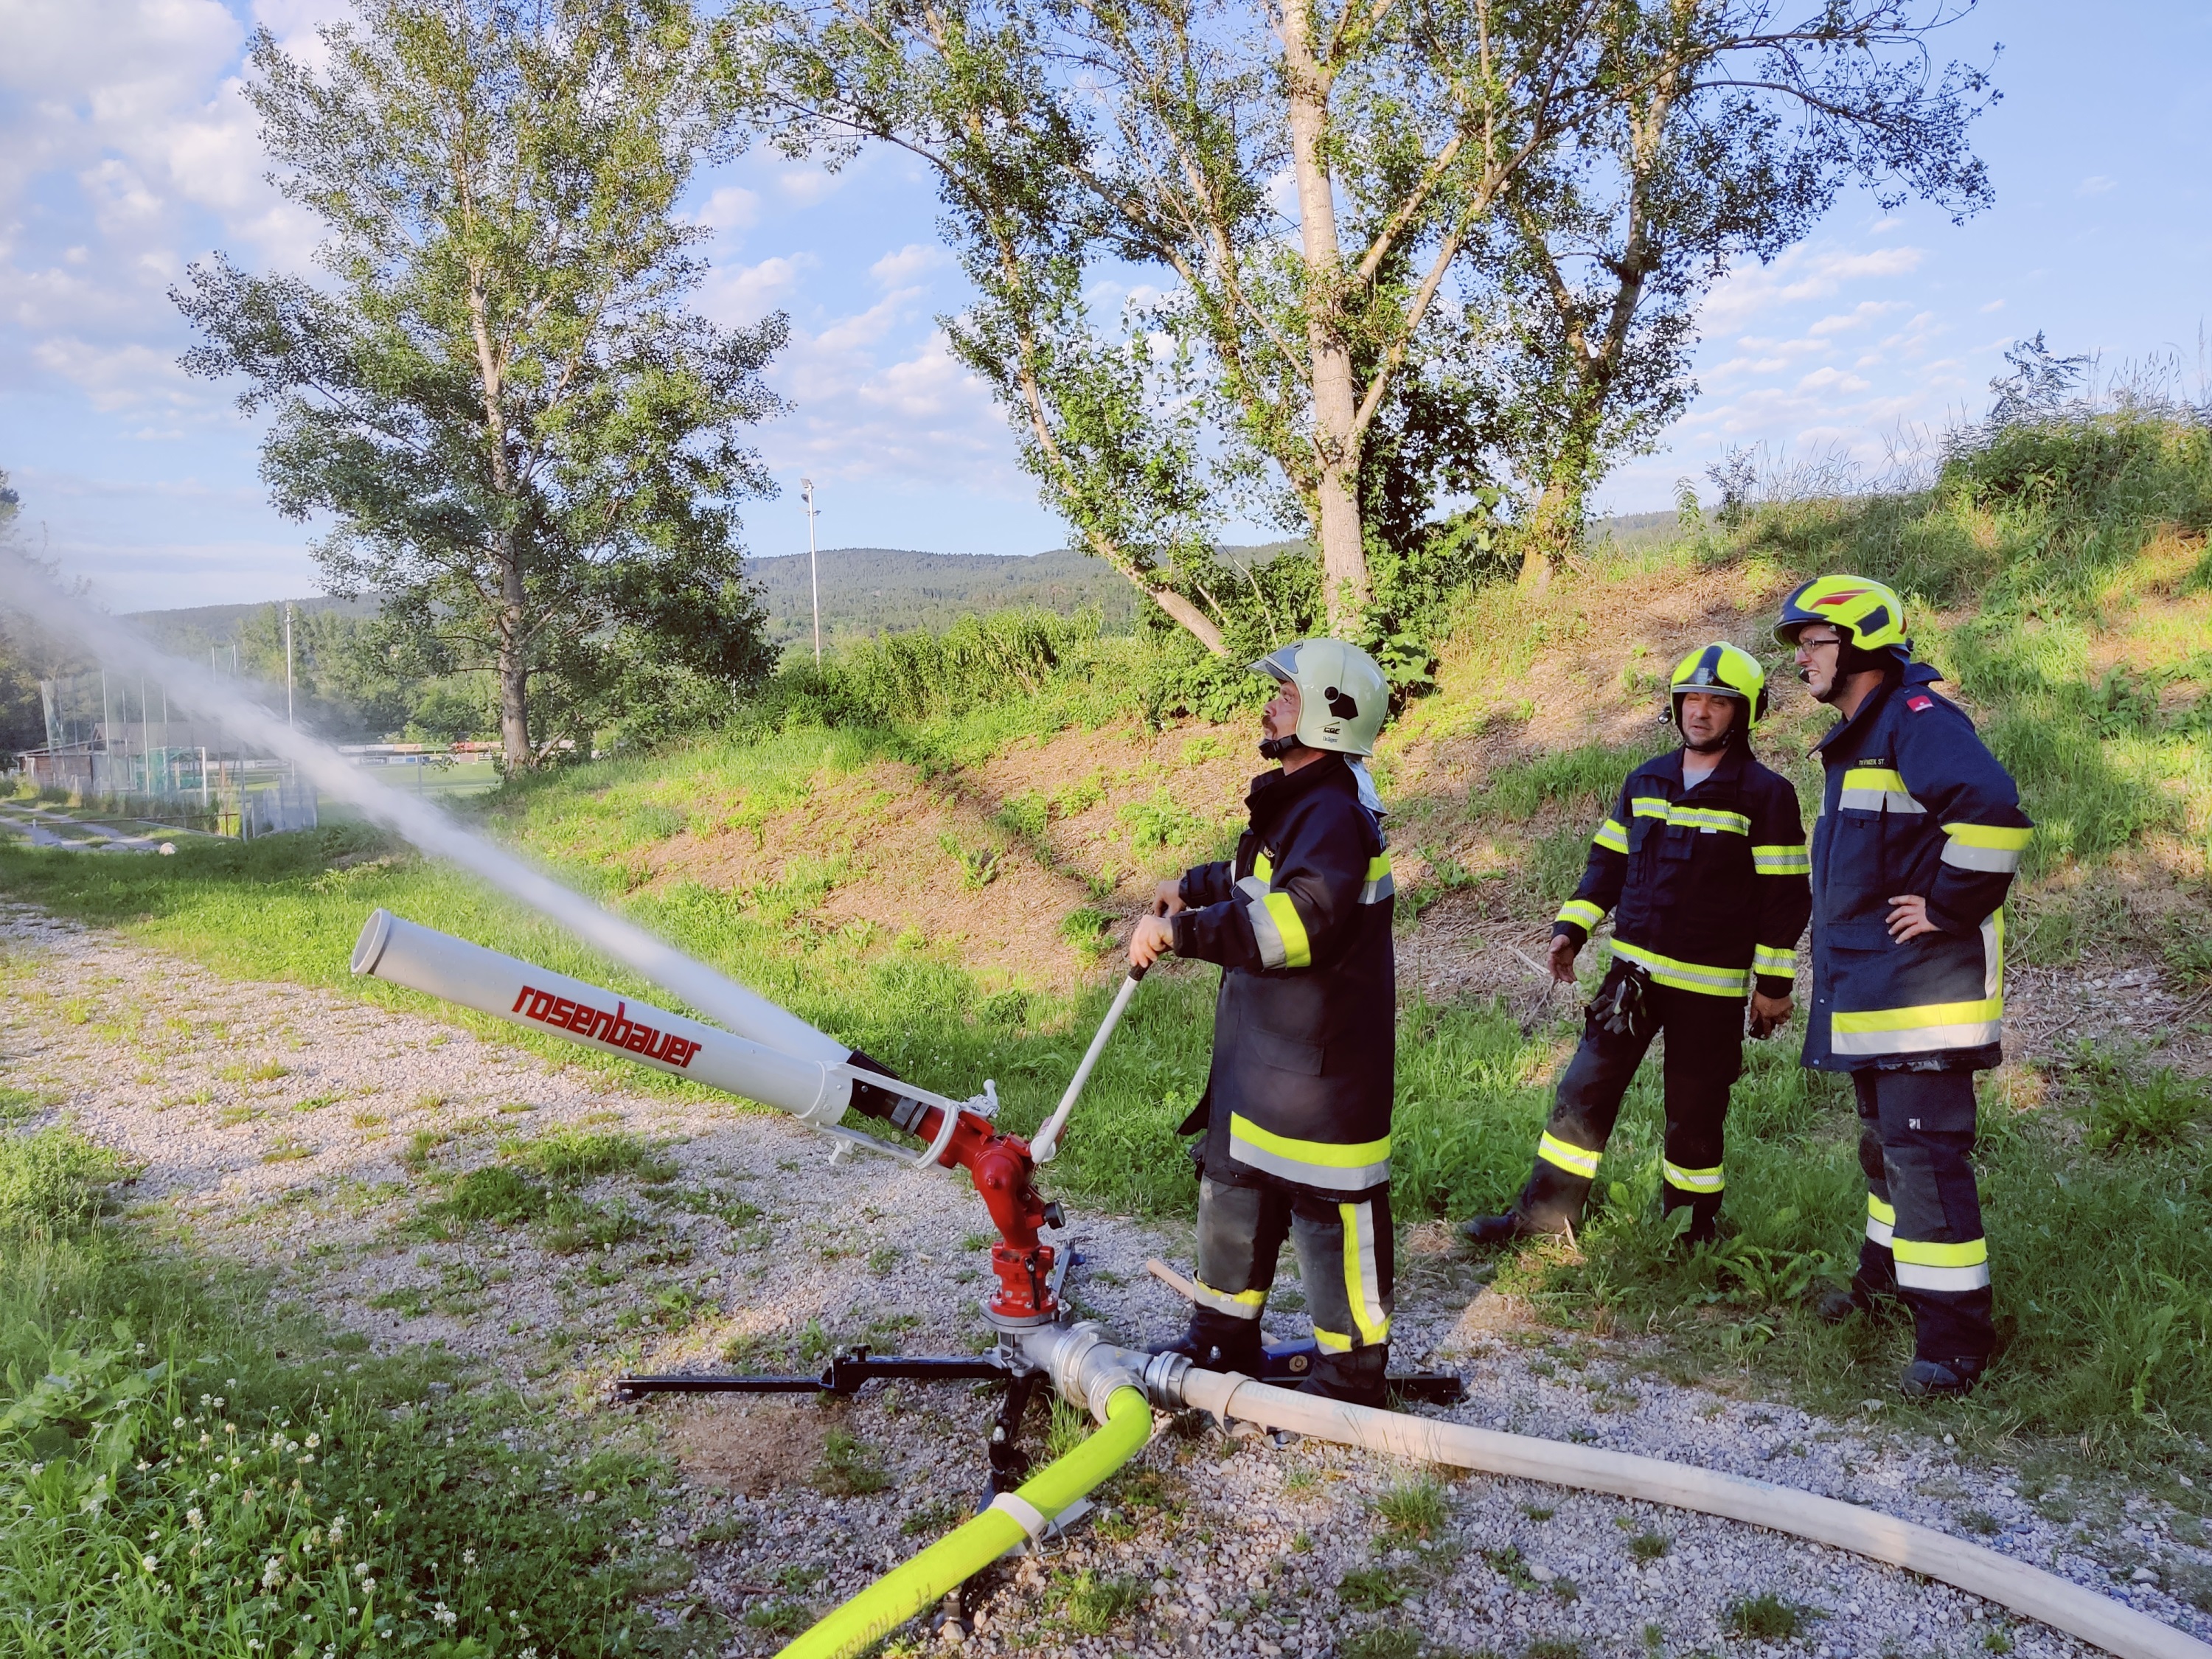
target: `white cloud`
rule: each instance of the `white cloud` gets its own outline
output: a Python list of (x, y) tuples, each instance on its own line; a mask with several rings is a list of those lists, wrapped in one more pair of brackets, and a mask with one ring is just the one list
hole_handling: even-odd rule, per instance
[(1905, 308), (1905, 302), (1900, 301), (1868, 301), (1861, 302), (1848, 312), (1825, 316), (1810, 325), (1808, 333), (1814, 337), (1826, 337), (1863, 325), (1891, 312)]
[(778, 175), (776, 185), (788, 202), (799, 207), (811, 207), (840, 189), (843, 182), (843, 174), (819, 166), (811, 166), (786, 170)]
[(1828, 298), (1849, 283), (1901, 277), (1918, 268), (1923, 251), (1911, 247), (1857, 251), (1802, 246), (1791, 248), (1767, 265), (1747, 264), (1735, 267), (1708, 297), (1700, 318), (1708, 332), (1721, 332), (1741, 327), (1752, 318), (1804, 300)]
[(2107, 193), (2116, 188), (2116, 180), (2103, 175), (2092, 175), (2082, 179), (2074, 192), (2078, 198), (2087, 198)]
[(726, 185), (714, 190), (696, 216), (698, 223), (722, 234), (750, 228), (757, 221), (761, 200), (756, 191), (737, 185)]
[(942, 247), (911, 242), (902, 248), (877, 260), (870, 268), (870, 275), (884, 288), (893, 290), (911, 283), (922, 276), (950, 263), (949, 256)]
[(711, 319), (729, 326), (749, 326), (780, 306), (805, 273), (818, 264), (812, 254), (801, 252), (789, 256), (776, 256), (752, 264), (715, 268), (707, 277), (698, 292), (696, 310)]
[(1870, 389), (1871, 383), (1864, 379), (1838, 369), (1832, 366), (1825, 366), (1802, 377), (1796, 384), (1799, 391), (1818, 391), (1854, 393)]

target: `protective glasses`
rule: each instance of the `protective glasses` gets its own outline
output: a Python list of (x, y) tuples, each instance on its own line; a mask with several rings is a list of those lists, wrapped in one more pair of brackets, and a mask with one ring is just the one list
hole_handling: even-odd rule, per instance
[(1843, 642), (1840, 635), (1810, 637), (1800, 634), (1794, 641), (1794, 655), (1801, 659), (1825, 647), (1839, 646)]

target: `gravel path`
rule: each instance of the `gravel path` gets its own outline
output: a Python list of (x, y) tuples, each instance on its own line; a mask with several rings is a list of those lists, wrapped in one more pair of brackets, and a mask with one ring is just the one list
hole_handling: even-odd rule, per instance
[[(879, 1352), (961, 1352), (979, 1346), (982, 1210), (939, 1176), (868, 1159), (830, 1169), (821, 1142), (782, 1117), (611, 1087), (605, 1075), (319, 990), (232, 981), (17, 907), (0, 909), (7, 989), (0, 1043), (8, 1084), (46, 1097), (43, 1113), (143, 1161), (133, 1212), (200, 1249), (278, 1267), (281, 1287), (385, 1346), (435, 1340), (481, 1358), (564, 1409), (597, 1409), (615, 1372), (723, 1365), (814, 1370), (830, 1342), (869, 1340)], [(969, 1652), (1085, 1655), (1525, 1656), (1798, 1653), (1822, 1659), (2075, 1654), (2078, 1645), (1942, 1586), (1739, 1525), (1516, 1480), (1433, 1478), (1339, 1448), (1231, 1438), (1196, 1420), (1163, 1421), (1151, 1449), (1109, 1492), (1098, 1522), (978, 1580)], [(1966, 1459), (1893, 1407), (1838, 1421), (1666, 1382), (1633, 1346), (1549, 1331), (1480, 1285), (1433, 1224), (1404, 1237), (1398, 1357), (1462, 1370), (1472, 1391), (1456, 1419), (1693, 1462), (1854, 1500), (1986, 1542), (2212, 1638), (2212, 1563), (2198, 1516), (2160, 1500)], [(671, 1607), (704, 1600), (730, 1618), (733, 1654), (758, 1654), (943, 1531), (975, 1500), (989, 1390), (910, 1383), (874, 1387), (854, 1401), (730, 1400), (647, 1405), (687, 1478), (660, 1536), (692, 1550), (697, 1577)], [(623, 1132), (661, 1144), (669, 1170), (590, 1182), (580, 1194), (622, 1239), (603, 1249), (540, 1226), (428, 1243), (408, 1225), (450, 1174), (492, 1162), (553, 1131)], [(1079, 1305), (1132, 1340), (1176, 1328), (1181, 1309), (1142, 1269), (1151, 1254), (1188, 1263), (1188, 1234), (1111, 1217), (1079, 1217), (1068, 1231), (1087, 1260), (1070, 1285)], [(1730, 1606), (1765, 1595), (1802, 1610), (1795, 1636), (1731, 1637)]]

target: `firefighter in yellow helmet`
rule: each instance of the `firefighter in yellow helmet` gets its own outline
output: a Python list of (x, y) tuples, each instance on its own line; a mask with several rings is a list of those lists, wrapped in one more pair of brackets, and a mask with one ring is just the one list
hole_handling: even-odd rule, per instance
[(1129, 947), (1131, 963), (1145, 967), (1164, 951), (1223, 966), (1207, 1091), (1182, 1132), (1201, 1131), (1196, 1304), (1186, 1336), (1170, 1346), (1210, 1368), (1261, 1372), (1261, 1316), (1285, 1236), (1295, 1248), (1317, 1354), (1304, 1389), (1371, 1406), (1383, 1402), (1393, 1296), (1393, 1231), (1389, 1196), (1395, 1053), (1394, 886), (1379, 802), (1364, 767), (1386, 714), (1388, 687), (1379, 666), (1358, 647), (1324, 637), (1283, 647), (1252, 666), (1278, 685), (1262, 715), (1261, 755), (1279, 765), (1254, 780), (1247, 801), (1249, 822), (1232, 860), (1199, 866), (1161, 886), (1152, 915), (1139, 919)]
[(1850, 1290), (1823, 1299), (1822, 1316), (1840, 1322), (1883, 1296), (1899, 1296), (1914, 1314), (1916, 1352), (1899, 1384), (1907, 1397), (1964, 1395), (1979, 1382), (1995, 1341), (1989, 1261), (1971, 1157), (1977, 1131), (1973, 1073), (2001, 1060), (2005, 895), (2033, 835), (2013, 781), (1981, 741), (1966, 714), (1932, 690), (1939, 672), (1913, 659), (1901, 599), (1882, 583), (1837, 574), (1804, 583), (1785, 599), (1774, 634), (1794, 649), (1802, 680), (1843, 717), (1819, 745), (1826, 775), (1812, 847), (1813, 992), (1803, 1059), (1808, 1067), (1850, 1073), (1856, 1097), (1869, 1210), (1859, 1267)]
[(1615, 915), (1612, 964), (1586, 1012), (1583, 1038), (1561, 1079), (1529, 1179), (1510, 1212), (1474, 1218), (1463, 1231), (1478, 1245), (1570, 1229), (1589, 1194), (1623, 1098), (1654, 1036), (1665, 1032), (1663, 1203), (1692, 1242), (1712, 1237), (1724, 1189), (1723, 1123), (1732, 1085), (1740, 1074), (1748, 994), (1751, 1035), (1764, 1038), (1790, 1016), (1796, 945), (1808, 915), (1807, 850), (1794, 788), (1752, 755), (1748, 732), (1768, 708), (1764, 672), (1755, 659), (1735, 646), (1717, 641), (1689, 653), (1674, 669), (1668, 696), (1683, 745), (1632, 770), (1592, 841), (1583, 879), (1554, 922), (1549, 969), (1559, 981), (1572, 983), (1576, 954), (1608, 911)]

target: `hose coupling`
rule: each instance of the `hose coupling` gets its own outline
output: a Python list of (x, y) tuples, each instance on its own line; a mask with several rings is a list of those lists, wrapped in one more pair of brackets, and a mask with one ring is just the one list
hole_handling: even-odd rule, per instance
[(1106, 1328), (1097, 1321), (1082, 1321), (1068, 1325), (1053, 1325), (1009, 1334), (1027, 1358), (1046, 1370), (1056, 1389), (1070, 1403), (1085, 1407), (1100, 1423), (1107, 1421), (1109, 1403), (1116, 1390), (1128, 1386), (1149, 1392), (1146, 1377), (1148, 1356), (1114, 1344)]
[(1184, 1354), (1170, 1351), (1152, 1355), (1143, 1370), (1143, 1387), (1154, 1407), (1173, 1410), (1182, 1408), (1184, 1382), (1194, 1363)]

